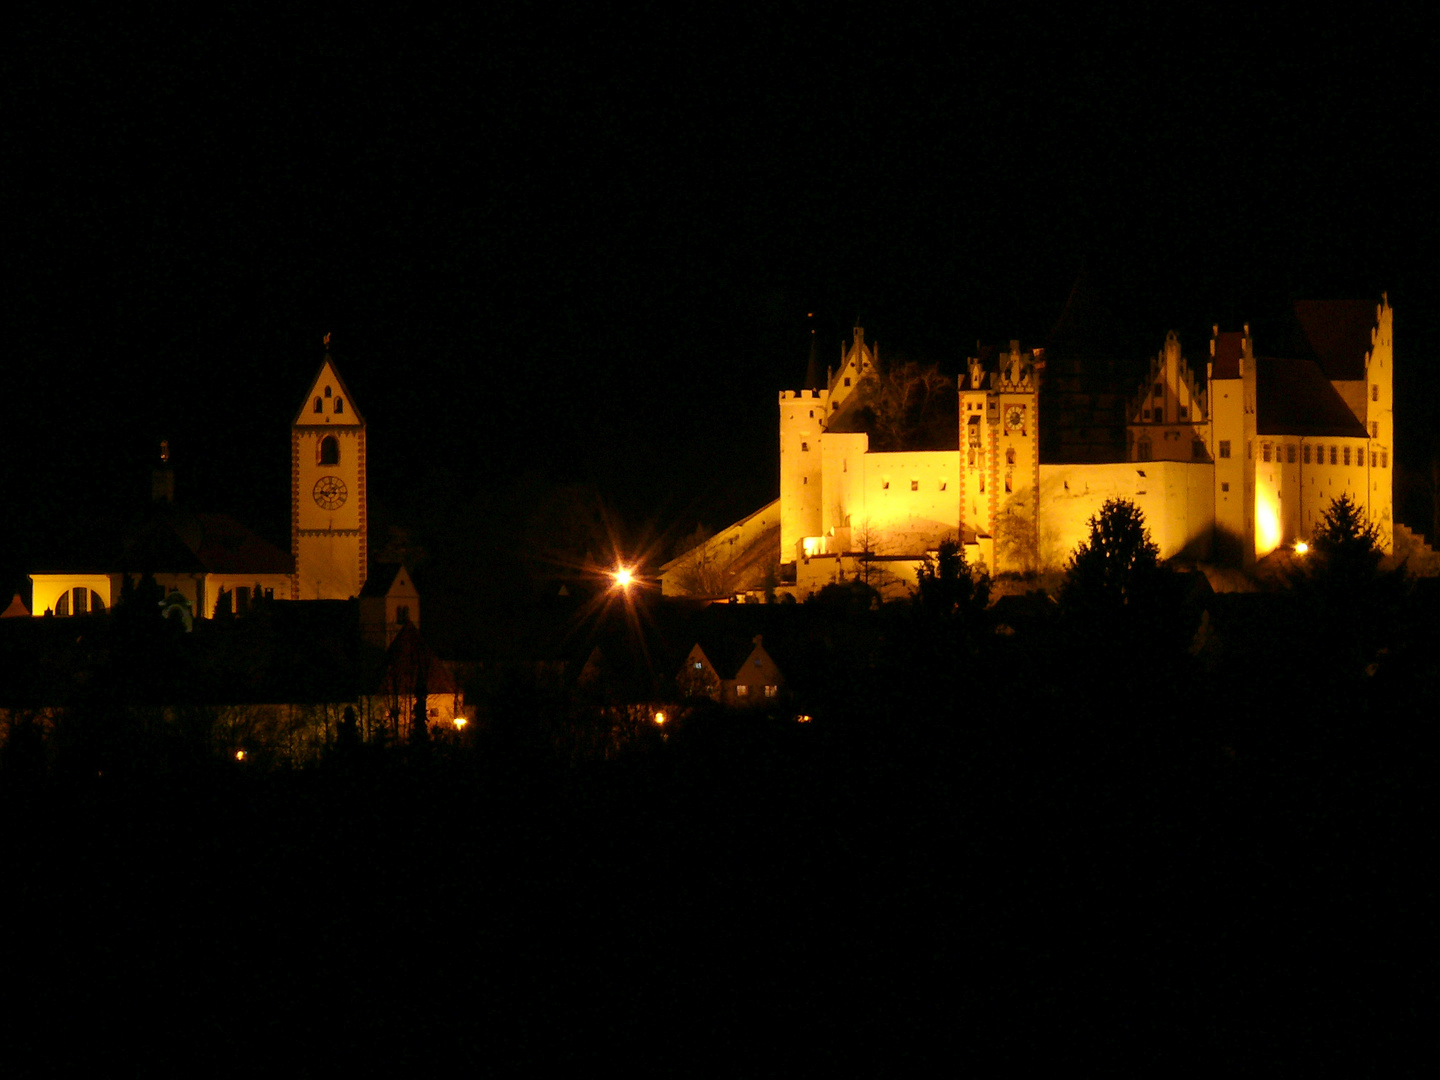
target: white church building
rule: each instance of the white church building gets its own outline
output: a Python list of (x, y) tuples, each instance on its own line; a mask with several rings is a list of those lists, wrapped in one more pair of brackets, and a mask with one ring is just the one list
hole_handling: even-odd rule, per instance
[[(963, 538), (969, 561), (996, 573), (1061, 569), (1106, 500), (1123, 497), (1139, 507), (1163, 558), (1181, 557), (1248, 567), (1278, 549), (1308, 537), (1331, 501), (1345, 493), (1368, 513), (1389, 552), (1393, 544), (1393, 465), (1394, 443), (1392, 311), (1384, 295), (1379, 302), (1301, 302), (1293, 314), (1304, 339), (1298, 359), (1274, 355), (1244, 327), (1236, 332), (1213, 327), (1202, 367), (1185, 359), (1178, 335), (1169, 333), (1140, 385), (1117, 397), (1124, 430), (1106, 459), (1046, 455), (1045, 425), (1063, 422), (1042, 409), (1051, 357), (1013, 342), (996, 357), (972, 356), (960, 381), (954, 448), (876, 451), (858, 415), (864, 407), (866, 380), (879, 378), (878, 354), (857, 325), (836, 369), (821, 384), (779, 394), (779, 498), (661, 568), (666, 595), (696, 594), (696, 582), (725, 581), (731, 593), (761, 588), (753, 568), (763, 565), (774, 591), (803, 598), (829, 583), (859, 577), (879, 564), (896, 583), (913, 582), (918, 565), (947, 537)], [(1089, 398), (1075, 395), (1065, 408), (1084, 422)], [(1052, 370), (1051, 403), (1061, 381)], [(732, 565), (747, 573), (724, 575)]]

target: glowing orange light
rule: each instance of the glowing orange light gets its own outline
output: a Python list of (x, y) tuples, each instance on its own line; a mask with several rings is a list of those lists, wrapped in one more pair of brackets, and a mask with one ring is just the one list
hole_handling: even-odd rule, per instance
[(658, 725), (663, 726), (666, 721), (666, 714), (662, 711), (658, 711), (653, 715), (654, 722)]
[(633, 572), (628, 568), (621, 567), (613, 574), (616, 584), (623, 589), (629, 587), (634, 580)]
[(1302, 540), (1296, 542), (1294, 549), (1298, 555), (1305, 555), (1309, 549), (1308, 543)]
[(242, 749), (236, 751), (235, 756), (236, 761), (243, 761), (246, 756), (246, 751)]
[(809, 714), (800, 714), (796, 716), (796, 721), (800, 723), (807, 723), (811, 722), (812, 718)]
[(459, 730), (463, 729), (467, 723), (467, 718), (463, 717), (456, 717), (454, 721), (455, 727)]

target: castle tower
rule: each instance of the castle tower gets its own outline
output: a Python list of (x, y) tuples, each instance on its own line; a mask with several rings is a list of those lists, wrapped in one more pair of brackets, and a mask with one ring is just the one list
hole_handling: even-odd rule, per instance
[(1366, 358), (1366, 414), (1364, 418), (1370, 437), (1369, 479), (1370, 483), (1369, 513), (1380, 532), (1382, 549), (1387, 553), (1393, 553), (1394, 522), (1393, 505), (1394, 445), (1393, 312), (1384, 293), (1376, 310), (1376, 322), (1371, 331), (1371, 347)]
[(996, 565), (990, 568), (992, 572), (1035, 570), (1039, 565), (1039, 448), (1038, 387), (1032, 354), (1020, 350), (1018, 341), (1011, 341), (1009, 350), (1000, 357), (1000, 370), (986, 374), (979, 358), (972, 358), (960, 393), (961, 461), (962, 488), (960, 518), (963, 532), (973, 530), (978, 538), (993, 538)]
[(1215, 551), (1218, 558), (1250, 567), (1255, 564), (1255, 486), (1254, 447), (1256, 435), (1256, 363), (1248, 324), (1242, 333), (1220, 332), (1218, 325), (1213, 327), (1207, 375), (1211, 441), (1210, 454), (1215, 463)]
[(296, 564), (294, 599), (346, 599), (359, 596), (366, 578), (368, 530), (365, 423), (332, 361), (327, 334), (325, 357), (292, 426), (292, 549)]
[(801, 542), (808, 537), (818, 537), (822, 534), (823, 476), (820, 438), (825, 426), (830, 394), (828, 389), (821, 389), (812, 330), (811, 354), (807, 370), (806, 387), (798, 391), (782, 391), (779, 398), (781, 538), (780, 561), (785, 564), (802, 557)]

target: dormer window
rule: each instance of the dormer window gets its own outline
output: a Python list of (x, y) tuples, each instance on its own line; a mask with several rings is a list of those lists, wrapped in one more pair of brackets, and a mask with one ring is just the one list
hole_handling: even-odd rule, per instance
[(313, 407), (313, 413), (321, 413), (323, 410), (323, 405), (322, 398), (317, 396), (314, 400)]

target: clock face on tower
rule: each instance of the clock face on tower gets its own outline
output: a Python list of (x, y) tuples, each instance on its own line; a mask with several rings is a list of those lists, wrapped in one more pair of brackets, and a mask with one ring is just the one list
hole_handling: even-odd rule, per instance
[(1024, 423), (1024, 411), (1022, 407), (1017, 406), (1013, 406), (1006, 412), (1006, 425), (1008, 430), (1018, 430), (1022, 428)]
[(346, 486), (340, 478), (331, 475), (327, 475), (320, 478), (316, 483), (312, 492), (315, 502), (322, 508), (328, 510), (337, 510), (345, 503), (347, 496)]

